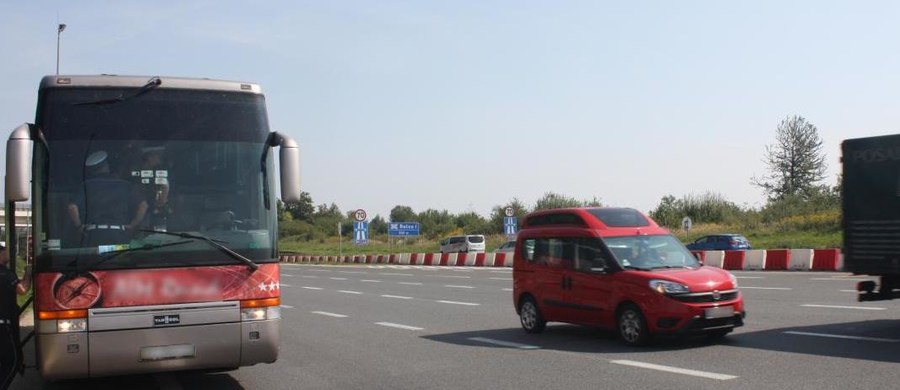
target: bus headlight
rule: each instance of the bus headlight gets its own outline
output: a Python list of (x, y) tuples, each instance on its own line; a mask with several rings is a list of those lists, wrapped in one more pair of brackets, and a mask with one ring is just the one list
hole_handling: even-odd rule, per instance
[(268, 299), (246, 300), (241, 302), (241, 321), (254, 321), (280, 319), (281, 317), (280, 298), (266, 298)]
[(243, 309), (241, 311), (241, 321), (253, 321), (277, 319), (281, 319), (281, 311), (279, 306), (272, 306), (270, 307), (263, 307)]
[(87, 329), (87, 319), (83, 318), (77, 319), (63, 319), (57, 321), (57, 331), (60, 333), (81, 332), (85, 332)]

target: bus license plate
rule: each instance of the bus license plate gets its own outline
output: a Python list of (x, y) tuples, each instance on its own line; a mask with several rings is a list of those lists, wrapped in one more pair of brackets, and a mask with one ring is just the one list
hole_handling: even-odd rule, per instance
[(180, 345), (154, 346), (150, 347), (142, 347), (140, 350), (140, 355), (141, 361), (154, 361), (174, 359), (193, 358), (195, 355), (195, 346), (190, 344), (182, 344)]
[(734, 310), (733, 306), (721, 306), (719, 307), (705, 308), (705, 318), (708, 319), (725, 318), (730, 317), (734, 315)]

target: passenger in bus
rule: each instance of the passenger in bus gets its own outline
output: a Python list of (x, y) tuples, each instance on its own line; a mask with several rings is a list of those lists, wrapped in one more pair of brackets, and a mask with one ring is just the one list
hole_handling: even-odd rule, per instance
[(68, 205), (68, 210), (71, 221), (81, 234), (81, 246), (91, 246), (127, 243), (133, 232), (143, 220), (148, 209), (148, 204), (141, 193), (130, 182), (113, 176), (109, 167), (108, 155), (104, 150), (89, 154), (84, 163), (88, 178), (84, 182), (83, 192), (75, 197), (75, 200)]
[(26, 267), (23, 279), (18, 279), (16, 272), (8, 267), (9, 255), (4, 242), (0, 242), (0, 389), (5, 390), (10, 386), (16, 371), (22, 369), (21, 350), (17, 337), (16, 327), (18, 326), (19, 314), (19, 309), (15, 296), (27, 294), (31, 284), (31, 273), (30, 266)]

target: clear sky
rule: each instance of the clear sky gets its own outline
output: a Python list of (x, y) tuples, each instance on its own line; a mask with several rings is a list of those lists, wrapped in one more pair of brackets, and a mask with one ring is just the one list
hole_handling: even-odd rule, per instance
[(0, 6), (0, 130), (33, 121), (39, 78), (55, 72), (57, 23), (69, 25), (61, 36), (60, 74), (109, 74), (203, 77), (258, 82), (266, 93), (272, 129), (289, 134), (301, 143), (302, 185), (317, 204), (334, 202), (344, 211), (360, 208), (385, 216), (396, 205), (489, 215), (491, 208), (517, 198), (530, 206), (547, 191), (650, 211), (667, 193), (678, 197), (712, 191), (740, 205), (760, 207), (765, 197), (749, 180), (767, 173), (763, 160), (766, 145), (773, 143), (777, 124), (788, 115), (801, 115), (819, 128), (828, 162), (828, 184), (835, 184), (842, 139), (894, 133), (900, 128), (900, 2), (773, 1), (769, 2), (676, 1), (320, 1), (55, 1), (3, 2)]

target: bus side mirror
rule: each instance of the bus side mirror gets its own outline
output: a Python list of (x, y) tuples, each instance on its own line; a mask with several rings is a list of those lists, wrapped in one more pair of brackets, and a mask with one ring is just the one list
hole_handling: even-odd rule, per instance
[(5, 196), (7, 202), (28, 201), (30, 193), (31, 169), (32, 168), (31, 155), (33, 148), (33, 143), (30, 136), (31, 132), (31, 125), (27, 124), (23, 124), (16, 128), (10, 136), (7, 143), (6, 156)]
[(301, 200), (300, 178), (300, 154), (299, 145), (291, 138), (287, 136), (279, 134), (280, 138), (280, 156), (281, 200), (287, 203), (298, 202)]

